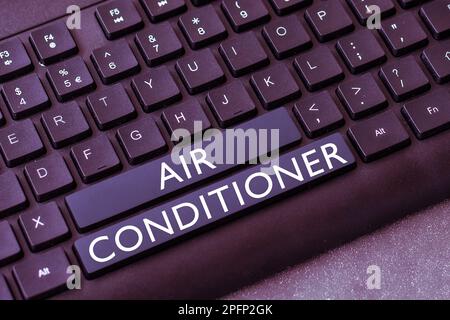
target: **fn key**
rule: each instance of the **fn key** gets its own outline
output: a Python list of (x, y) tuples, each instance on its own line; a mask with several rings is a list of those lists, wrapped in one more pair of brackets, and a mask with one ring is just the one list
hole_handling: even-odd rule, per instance
[(386, 112), (359, 123), (349, 129), (348, 134), (353, 143), (358, 150), (362, 158), (366, 162), (370, 162), (410, 144), (410, 138), (404, 127), (396, 116), (391, 110)]

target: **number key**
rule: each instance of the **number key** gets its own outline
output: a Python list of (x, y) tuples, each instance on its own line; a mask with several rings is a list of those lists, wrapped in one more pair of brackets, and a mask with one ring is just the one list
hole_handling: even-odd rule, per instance
[(227, 36), (227, 32), (222, 22), (216, 12), (213, 6), (207, 4), (207, 6), (192, 10), (180, 17), (179, 22), (178, 21), (180, 27), (187, 39), (190, 45), (193, 49), (197, 49), (216, 41), (224, 38)]
[(47, 73), (47, 77), (59, 101), (65, 101), (82, 94), (96, 87), (95, 83), (90, 73), (81, 57), (75, 57), (65, 61), (48, 67)]
[(40, 80), (36, 74), (30, 74), (14, 81), (9, 82), (4, 85), (2, 90), (6, 103), (11, 111), (12, 117), (16, 120), (41, 110), (50, 105), (50, 102)]
[(151, 28), (140, 31), (136, 36), (135, 41), (148, 66), (153, 67), (184, 54), (184, 49), (178, 37), (169, 22), (159, 24), (154, 24)]
[(104, 84), (109, 84), (126, 77), (139, 71), (140, 67), (136, 59), (127, 42), (122, 39), (107, 45), (101, 48), (95, 49), (92, 54), (91, 58)]
[(264, 22), (269, 20), (270, 18), (269, 12), (261, 0), (223, 0), (222, 4), (222, 8), (224, 11), (233, 28), (236, 32), (240, 32), (253, 27)]

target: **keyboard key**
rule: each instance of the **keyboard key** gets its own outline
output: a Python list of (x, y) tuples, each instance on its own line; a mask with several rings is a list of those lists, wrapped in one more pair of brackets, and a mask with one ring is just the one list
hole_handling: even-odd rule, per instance
[[(231, 162), (217, 162), (215, 170), (213, 170), (206, 166), (202, 166), (202, 173), (198, 174), (191, 160), (187, 161), (188, 168), (193, 175), (191, 179), (185, 179), (185, 172), (182, 165), (173, 163), (171, 153), (165, 156), (98, 183), (76, 192), (66, 197), (65, 201), (78, 229), (83, 232), (106, 221), (116, 217), (124, 213), (128, 213), (147, 204), (152, 203), (164, 196), (179, 192), (194, 185), (218, 175), (223, 174), (238, 166), (238, 160), (247, 161), (254, 159), (250, 157), (248, 152), (235, 152), (234, 155), (239, 158), (231, 159)], [(267, 151), (285, 147), (301, 141), (301, 135), (296, 125), (285, 108), (279, 108), (238, 125), (236, 129), (269, 130), (277, 129), (279, 133), (279, 143), (273, 147), (269, 142), (269, 147), (262, 150), (257, 151), (254, 157), (267, 153)], [(170, 164), (171, 168), (184, 179), (180, 182), (172, 180), (168, 181), (163, 186), (159, 183), (161, 176), (161, 166), (163, 162)], [(227, 139), (226, 134), (222, 132), (217, 139)], [(223, 145), (227, 145), (226, 140)]]
[(333, 130), (343, 125), (345, 121), (342, 114), (339, 110), (328, 91), (323, 92), (295, 104), (294, 112), (308, 136), (312, 138)]
[(350, 17), (349, 17), (339, 1), (317, 1), (305, 11), (305, 17), (320, 42), (325, 42), (340, 36), (353, 30), (354, 26)]
[(342, 69), (330, 50), (326, 47), (320, 47), (307, 52), (295, 59), (294, 64), (308, 90), (313, 91), (320, 89), (332, 83), (340, 80), (344, 78), (344, 74)]
[(220, 44), (219, 51), (234, 77), (238, 77), (253, 71), (259, 68), (269, 64), (269, 58), (253, 32), (249, 32), (232, 39), (226, 40)]
[(440, 132), (450, 128), (450, 95), (447, 90), (439, 90), (431, 95), (427, 95), (414, 100), (408, 103), (402, 108), (402, 112), (408, 122), (418, 138), (423, 139), (430, 137)]
[(7, 83), (3, 85), (2, 92), (13, 119), (17, 120), (42, 110), (50, 105), (50, 101), (45, 90), (44, 89), (40, 80), (36, 74), (31, 74)]
[(153, 67), (182, 55), (185, 51), (178, 37), (169, 23), (167, 22), (154, 25), (151, 28), (142, 30), (136, 36), (135, 41), (147, 65)]
[(25, 300), (32, 299), (44, 298), (67, 289), (66, 283), (68, 278), (66, 271), (70, 264), (64, 252), (61, 248), (57, 248), (38, 255), (30, 256), (27, 260), (20, 262), (13, 267), (13, 275)]
[(382, 67), (379, 74), (381, 78), (393, 97), (395, 101), (399, 102), (420, 93), (424, 92), (430, 88), (430, 84), (428, 79), (412, 56), (396, 61)]
[(0, 274), (0, 301), (3, 301), (14, 300), (14, 298), (6, 281), (6, 280), (3, 275)]
[[(211, 128), (211, 124), (201, 105), (194, 98), (183, 103), (165, 110), (161, 115), (163, 122), (171, 136), (171, 140), (176, 143), (190, 136), (208, 129)], [(185, 131), (186, 134), (180, 134), (180, 130)]]
[(450, 81), (450, 43), (440, 43), (424, 50), (421, 56), (423, 61), (432, 75), (436, 82), (441, 83), (441, 84)]
[(98, 6), (95, 14), (108, 40), (112, 40), (136, 30), (143, 26), (143, 21), (132, 1), (113, 0), (103, 5)]
[(152, 22), (158, 22), (179, 14), (185, 11), (187, 7), (186, 6), (185, 0), (162, 0), (157, 1), (153, 0), (141, 0), (141, 3), (148, 16)]
[(177, 71), (190, 94), (195, 94), (209, 89), (225, 81), (225, 77), (224, 73), (210, 49), (206, 49), (196, 52), (177, 61), (176, 66)]
[(0, 217), (2, 217), (23, 209), (28, 206), (28, 201), (18, 180), (15, 174), (11, 171), (6, 171), (0, 175), (0, 190), (3, 190), (0, 194)]
[(201, 8), (191, 10), (179, 18), (178, 24), (188, 41), (190, 46), (194, 49), (198, 49), (212, 43), (227, 37), (227, 32), (222, 22), (216, 12), (213, 6), (209, 5)]
[(384, 94), (370, 73), (367, 73), (359, 77), (352, 79), (339, 85), (339, 86), (336, 92), (342, 104), (346, 107), (349, 114), (352, 119), (359, 119), (365, 116), (388, 106), (388, 102)]
[(33, 66), (26, 50), (21, 41), (17, 38), (13, 38), (8, 40), (0, 42), (0, 83), (11, 79), (33, 70)]
[[(263, 206), (265, 203), (292, 193), (300, 189), (306, 189), (313, 184), (337, 174), (350, 170), (356, 165), (354, 156), (341, 134), (335, 134), (294, 150), (281, 156), (277, 164), (281, 168), (293, 174), (288, 177), (283, 172), (278, 175), (265, 173), (265, 167), (259, 166), (252, 166), (237, 174), (223, 178), (222, 180), (133, 217), (84, 237), (75, 242), (74, 247), (87, 277), (92, 278), (98, 276), (114, 267), (118, 267), (126, 262), (131, 261), (141, 255), (147, 254), (181, 237), (207, 227), (211, 224), (227, 218), (236, 217), (252, 209)], [(177, 207), (188, 212), (189, 216), (185, 221), (194, 221), (189, 227), (185, 227), (184, 223), (172, 223), (179, 215)], [(125, 243), (133, 249), (128, 250), (121, 250), (115, 243), (114, 239), (119, 239), (119, 242), (134, 239)], [(192, 213), (191, 208), (182, 208), (187, 203), (198, 211), (198, 219), (192, 220)], [(224, 193), (220, 203), (216, 194), (219, 190)], [(166, 229), (157, 229), (162, 223)], [(137, 237), (142, 240), (135, 246)], [(125, 229), (127, 233), (127, 238), (123, 233)]]
[(10, 225), (7, 221), (0, 221), (0, 244), (1, 242), (0, 251), (0, 266), (2, 266), (16, 260), (22, 256), (22, 251), (13, 230)]
[(417, 5), (426, 1), (427, 0), (397, 0), (399, 4), (400, 4), (402, 8), (407, 9)]
[(158, 127), (153, 119), (151, 117), (147, 118), (144, 118), (120, 128), (117, 132), (117, 138), (129, 162), (134, 165), (161, 154), (167, 150), (167, 145)]
[(386, 56), (384, 51), (370, 30), (363, 29), (363, 30), (354, 33), (338, 41), (336, 45), (337, 50), (341, 55), (350, 71), (353, 73), (359, 73), (386, 61)]
[(118, 157), (111, 143), (106, 136), (102, 135), (81, 143), (71, 148), (71, 156), (76, 165), (83, 182), (90, 183), (100, 179), (121, 169), (122, 166)]
[(231, 25), (236, 32), (241, 32), (256, 26), (265, 22), (269, 20), (270, 18), (269, 12), (261, 0), (223, 0), (221, 4), (222, 10), (223, 10)]
[(416, 19), (411, 13), (407, 12), (384, 21), (380, 24), (382, 28), (379, 31), (384, 40), (394, 56), (400, 56), (412, 51), (425, 45), (428, 43), (427, 35)]
[(11, 124), (7, 127), (0, 130), (0, 147), (4, 160), (8, 167), (13, 167), (28, 161), (45, 153), (45, 148), (34, 125), (31, 120), (27, 119), (22, 121)]
[(350, 138), (365, 162), (369, 162), (375, 160), (400, 149), (410, 144), (410, 138), (407, 132), (395, 114), (391, 111), (387, 111), (383, 113), (358, 123), (349, 129), (348, 134)]
[(64, 21), (60, 20), (45, 26), (35, 31), (31, 32), (30, 41), (40, 61), (45, 64), (49, 64), (72, 55), (78, 52), (78, 48), (73, 38)]
[(140, 67), (134, 55), (126, 41), (122, 39), (100, 48), (94, 50), (91, 56), (94, 65), (101, 78), (103, 83), (108, 84), (127, 77), (138, 72)]
[(270, 47), (276, 58), (282, 59), (297, 53), (312, 46), (312, 42), (308, 34), (296, 16), (290, 16), (280, 20), (271, 22), (263, 28), (263, 35)]
[(381, 18), (385, 18), (394, 14), (396, 11), (394, 4), (391, 0), (371, 0), (369, 3), (364, 0), (347, 0), (347, 2), (354, 13), (358, 20), (361, 25), (366, 26), (368, 18), (374, 14), (374, 12), (368, 8), (373, 5), (378, 6), (380, 10), (380, 14)]
[(311, 4), (312, 0), (288, 0), (290, 1), (282, 0), (270, 0), (272, 6), (278, 15), (284, 15), (290, 13), (303, 7)]
[(256, 106), (245, 88), (240, 81), (236, 80), (229, 84), (213, 90), (207, 94), (207, 101), (221, 127), (227, 127), (250, 117), (256, 113)]
[(259, 98), (264, 107), (268, 109), (278, 107), (289, 101), (299, 97), (301, 95), (299, 86), (290, 72), (287, 67), (281, 64), (277, 64), (269, 68), (254, 74), (251, 78), (251, 83)]
[(76, 102), (71, 102), (65, 105), (55, 107), (44, 113), (41, 118), (42, 124), (54, 148), (61, 148), (81, 140), (91, 135), (92, 132), (88, 124), (84, 115)]
[(88, 96), (86, 103), (99, 129), (106, 130), (118, 125), (122, 124), (136, 117), (137, 113), (127, 93), (121, 84), (117, 84), (98, 91)]
[(63, 102), (85, 93), (95, 88), (96, 86), (94, 81), (90, 73), (81, 57), (75, 57), (71, 59), (51, 66), (47, 70), (47, 77), (54, 90), (56, 96), (59, 101)]
[(19, 219), (19, 223), (24, 233), (30, 247), (33, 252), (40, 251), (52, 246), (70, 237), (70, 232), (60, 210), (55, 202), (51, 202), (40, 206), (33, 210), (20, 215)]
[(75, 187), (75, 182), (63, 158), (58, 155), (52, 155), (38, 160), (26, 165), (24, 169), (24, 173), (38, 202), (46, 201), (61, 194), (69, 191)]
[(450, 35), (450, 2), (443, 0), (439, 0), (423, 5), (419, 12), (420, 15), (427, 25), (427, 26), (432, 33), (435, 39), (444, 39)]
[(162, 107), (169, 105), (181, 99), (182, 96), (179, 88), (166, 66), (160, 67), (141, 74), (133, 79), (131, 85), (141, 105), (146, 112), (150, 112)]

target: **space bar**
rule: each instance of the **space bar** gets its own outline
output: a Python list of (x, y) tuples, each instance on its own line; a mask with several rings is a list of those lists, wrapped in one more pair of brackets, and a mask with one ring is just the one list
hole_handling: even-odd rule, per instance
[[(75, 222), (78, 229), (82, 232), (86, 231), (113, 219), (123, 214), (134, 211), (174, 193), (217, 175), (228, 171), (244, 163), (266, 154), (268, 150), (273, 150), (291, 145), (301, 140), (301, 134), (287, 111), (283, 108), (279, 108), (244, 123), (236, 128), (246, 132), (266, 132), (267, 136), (271, 137), (270, 132), (277, 133), (278, 143), (267, 142), (268, 146), (252, 153), (241, 150), (234, 150), (235, 157), (221, 162), (216, 159), (209, 162), (214, 164), (215, 169), (203, 163), (199, 164), (200, 172), (194, 161), (190, 161), (184, 166), (180, 163), (173, 163), (171, 153), (163, 157), (91, 186), (65, 197), (66, 204)], [(227, 148), (227, 143), (222, 143), (223, 153), (225, 157), (231, 152)], [(196, 151), (202, 151), (208, 148), (208, 143), (204, 143), (199, 149), (191, 148)], [(226, 136), (223, 132), (219, 134), (226, 141)], [(244, 159), (240, 159), (243, 151), (245, 155)], [(165, 178), (163, 185), (162, 172)], [(197, 159), (200, 152), (195, 153)], [(258, 145), (254, 140), (252, 145)], [(251, 149), (247, 144), (245, 149)], [(240, 144), (235, 143), (235, 148)]]
[(310, 184), (356, 167), (356, 160), (340, 132), (332, 135), (285, 154), (268, 165), (253, 166), (208, 186), (138, 215), (77, 240), (73, 246), (87, 278), (92, 278), (138, 257), (152, 252), (173, 241), (225, 219), (231, 218), (256, 207), (266, 201), (272, 200), (297, 190)]

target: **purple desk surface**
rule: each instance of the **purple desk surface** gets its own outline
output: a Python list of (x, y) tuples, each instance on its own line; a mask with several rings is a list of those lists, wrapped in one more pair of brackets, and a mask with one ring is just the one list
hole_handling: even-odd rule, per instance
[[(393, 224), (299, 265), (294, 266), (279, 274), (225, 297), (225, 299), (450, 299), (450, 200), (436, 206), (409, 216)], [(367, 268), (372, 265), (378, 265), (381, 271), (381, 289), (368, 290), (366, 283), (368, 277)]]

